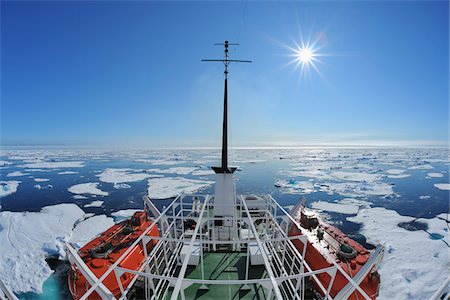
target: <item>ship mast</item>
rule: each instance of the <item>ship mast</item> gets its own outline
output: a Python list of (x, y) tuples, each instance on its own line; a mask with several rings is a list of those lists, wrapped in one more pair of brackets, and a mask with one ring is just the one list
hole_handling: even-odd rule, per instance
[(236, 46), (240, 44), (234, 43), (229, 43), (227, 40), (223, 43), (215, 43), (215, 45), (224, 45), (225, 59), (204, 59), (201, 61), (216, 62), (223, 62), (225, 67), (224, 74), (224, 104), (223, 117), (222, 140), (222, 148), (221, 167), (212, 167), (212, 168), (216, 174), (223, 173), (233, 173), (237, 168), (229, 168), (228, 165), (228, 94), (227, 89), (228, 69), (229, 63), (232, 62), (241, 63), (239, 62), (252, 63), (248, 60), (233, 60), (229, 59), (228, 52), (229, 52), (228, 48), (232, 45)]

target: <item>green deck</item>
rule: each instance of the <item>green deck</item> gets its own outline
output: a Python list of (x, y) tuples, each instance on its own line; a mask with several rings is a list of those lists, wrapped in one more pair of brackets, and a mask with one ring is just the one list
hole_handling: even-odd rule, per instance
[[(241, 280), (245, 279), (246, 260), (246, 252), (204, 252), (204, 280)], [(209, 290), (199, 289), (201, 284), (194, 284), (185, 290), (186, 299), (265, 299), (264, 294), (264, 288), (258, 284), (250, 285), (248, 290), (241, 289), (243, 285), (208, 285)], [(249, 279), (259, 279), (265, 276), (265, 266), (251, 266), (249, 270)], [(186, 273), (186, 278), (197, 279), (201, 279), (201, 269), (200, 264), (197, 267), (189, 266)]]

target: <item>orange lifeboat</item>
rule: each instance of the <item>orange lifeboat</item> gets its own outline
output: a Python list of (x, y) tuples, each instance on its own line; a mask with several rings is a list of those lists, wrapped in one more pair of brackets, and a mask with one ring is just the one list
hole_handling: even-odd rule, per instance
[[(328, 257), (336, 262), (350, 277), (354, 277), (361, 269), (368, 260), (370, 256), (370, 252), (365, 248), (335, 227), (321, 222), (317, 216), (311, 212), (307, 212), (303, 206), (299, 205), (290, 213), (301, 226), (291, 223), (289, 227), (289, 236), (305, 235), (308, 237), (306, 247), (305, 260), (313, 270), (317, 270), (329, 267), (333, 265), (326, 257), (324, 253), (328, 254)], [(379, 290), (380, 278), (375, 266), (368, 275), (363, 280), (359, 286), (372, 299), (376, 299)], [(333, 298), (347, 285), (348, 281), (341, 272), (337, 272), (335, 279), (331, 288), (330, 294)], [(317, 276), (322, 285), (327, 288), (331, 279), (328, 273), (322, 273)], [(294, 240), (292, 241), (301, 254), (304, 246), (301, 240)], [(348, 299), (364, 299), (360, 292), (354, 291)], [(314, 289), (320, 294), (324, 296), (316, 282), (314, 282)]]
[[(153, 224), (148, 218), (146, 212), (141, 211), (135, 213), (131, 218), (123, 221), (111, 227), (79, 250), (78, 254), (97, 278), (100, 278), (122, 255), (147, 228)], [(69, 289), (74, 299), (79, 299), (89, 290), (90, 285), (80, 271), (73, 265), (69, 273), (68, 280)], [(138, 243), (127, 256), (121, 262), (118, 266), (133, 270), (138, 270), (142, 265), (145, 258), (142, 243)], [(121, 294), (115, 274), (112, 271), (105, 279), (103, 283), (114, 295), (118, 299)], [(130, 273), (125, 273), (120, 278), (122, 285), (125, 287), (130, 283), (133, 277)], [(146, 234), (149, 236), (159, 236), (158, 228), (155, 226)], [(158, 240), (153, 240), (147, 244), (147, 253), (149, 253), (156, 244)], [(93, 292), (87, 299), (101, 299), (97, 292)]]

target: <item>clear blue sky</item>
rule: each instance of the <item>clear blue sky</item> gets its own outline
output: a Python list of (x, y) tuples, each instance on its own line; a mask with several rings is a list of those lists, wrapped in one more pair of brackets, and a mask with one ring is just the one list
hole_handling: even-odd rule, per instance
[[(231, 146), (375, 145), (445, 145), (448, 137), (449, 1), (313, 2), (147, 2), (87, 1), (65, 2), (13, 2), (1, 1), (1, 145), (30, 145), (49, 144), (129, 146), (219, 146), (220, 140), (223, 88), (222, 66), (199, 62), (203, 58), (221, 58), (223, 49), (212, 44), (226, 39), (241, 43), (240, 47), (231, 51), (233, 58), (252, 59), (253, 64), (232, 66), (229, 86)], [(292, 66), (283, 67), (292, 59), (284, 45), (292, 47), (300, 40), (300, 33), (314, 37), (320, 36), (320, 52), (324, 54), (318, 67), (322, 76), (313, 71), (300, 80), (300, 71)]]

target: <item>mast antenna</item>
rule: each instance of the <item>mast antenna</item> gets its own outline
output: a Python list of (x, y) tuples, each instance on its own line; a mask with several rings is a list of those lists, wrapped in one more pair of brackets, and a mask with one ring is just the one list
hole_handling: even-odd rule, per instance
[(227, 40), (223, 43), (213, 43), (216, 45), (224, 46), (225, 58), (223, 59), (202, 59), (202, 61), (209, 62), (223, 62), (225, 68), (224, 73), (225, 77), (224, 86), (224, 102), (223, 121), (222, 144), (222, 152), (221, 167), (212, 167), (212, 168), (216, 174), (221, 173), (232, 173), (237, 169), (235, 168), (228, 169), (228, 110), (227, 87), (228, 71), (228, 67), (230, 62), (241, 63), (250, 63), (253, 61), (247, 60), (241, 60), (229, 59), (228, 53), (229, 51), (229, 46), (238, 46), (238, 43), (229, 43)]

